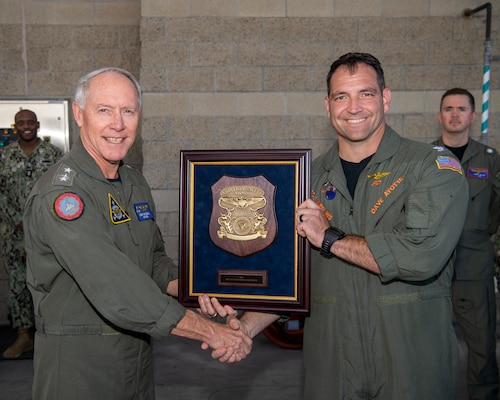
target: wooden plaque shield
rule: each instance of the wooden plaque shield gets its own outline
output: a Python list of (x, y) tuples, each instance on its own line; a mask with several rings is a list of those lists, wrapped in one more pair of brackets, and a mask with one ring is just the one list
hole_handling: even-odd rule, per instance
[(277, 220), (275, 210), (275, 195), (276, 187), (268, 179), (261, 175), (250, 177), (234, 177), (223, 175), (216, 183), (211, 186), (212, 196), (212, 209), (209, 227), (210, 238), (216, 246), (237, 256), (244, 257), (265, 249), (275, 240), (277, 232)]

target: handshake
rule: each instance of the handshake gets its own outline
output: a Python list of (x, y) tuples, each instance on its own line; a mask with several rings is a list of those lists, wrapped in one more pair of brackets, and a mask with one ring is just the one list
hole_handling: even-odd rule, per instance
[[(191, 310), (187, 310), (184, 318), (172, 329), (171, 333), (176, 335), (202, 341), (202, 350), (212, 349), (212, 358), (217, 359), (221, 362), (234, 363), (243, 360), (251, 351), (253, 338), (269, 325), (278, 319), (280, 315), (257, 312), (245, 312), (241, 319), (237, 318), (238, 313), (229, 305), (222, 306), (216, 298), (211, 298), (207, 295), (201, 295), (198, 300), (200, 307), (197, 313)], [(213, 321), (217, 315), (227, 319), (224, 324)]]

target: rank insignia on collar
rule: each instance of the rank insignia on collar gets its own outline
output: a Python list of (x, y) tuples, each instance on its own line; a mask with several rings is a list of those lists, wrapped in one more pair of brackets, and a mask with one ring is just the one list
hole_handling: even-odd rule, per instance
[(110, 218), (112, 223), (115, 224), (119, 224), (127, 222), (129, 222), (131, 219), (127, 213), (125, 211), (113, 197), (109, 192), (108, 194), (108, 199), (110, 214)]
[(327, 200), (332, 200), (335, 198), (337, 189), (336, 189), (330, 181), (328, 181), (323, 184), (323, 189), (320, 191), (324, 193)]
[(58, 169), (53, 179), (53, 183), (57, 185), (72, 186), (74, 178), (76, 177), (77, 173), (76, 171), (66, 164), (62, 163)]
[(78, 219), (83, 213), (84, 209), (84, 205), (83, 201), (80, 196), (75, 193), (71, 192), (66, 192), (59, 195), (55, 200), (53, 206), (54, 211), (56, 215), (60, 218), (64, 220), (70, 221)]
[(148, 202), (142, 202), (140, 203), (135, 203), (134, 206), (135, 211), (139, 221), (142, 221), (150, 219), (154, 219), (154, 215), (150, 207)]

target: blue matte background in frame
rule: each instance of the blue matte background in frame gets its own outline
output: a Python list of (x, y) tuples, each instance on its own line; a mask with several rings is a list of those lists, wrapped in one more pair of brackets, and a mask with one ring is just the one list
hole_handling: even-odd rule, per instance
[[(274, 163), (264, 164), (260, 163), (254, 165), (250, 164), (228, 165), (195, 165), (194, 177), (193, 244), (194, 267), (192, 280), (193, 284), (193, 292), (198, 293), (240, 294), (253, 295), (294, 296), (295, 284), (294, 264), (295, 244), (295, 234), (296, 168), (295, 164)], [(209, 226), (213, 203), (211, 187), (224, 175), (236, 177), (249, 177), (263, 175), (276, 187), (275, 198), (275, 210), (277, 222), (277, 233), (274, 242), (268, 247), (260, 252), (242, 258), (218, 247), (211, 241), (209, 233)], [(268, 288), (242, 288), (222, 287), (217, 285), (217, 269), (268, 270)]]

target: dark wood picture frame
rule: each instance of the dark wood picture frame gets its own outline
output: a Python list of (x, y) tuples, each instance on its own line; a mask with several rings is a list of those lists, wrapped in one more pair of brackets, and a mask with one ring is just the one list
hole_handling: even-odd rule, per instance
[(180, 192), (179, 281), (179, 301), (185, 306), (198, 307), (197, 297), (204, 293), (238, 309), (280, 312), (309, 313), (310, 259), (310, 243), (296, 233), (296, 207), (310, 195), (311, 149), (268, 149), (263, 150), (203, 150), (181, 151)]

